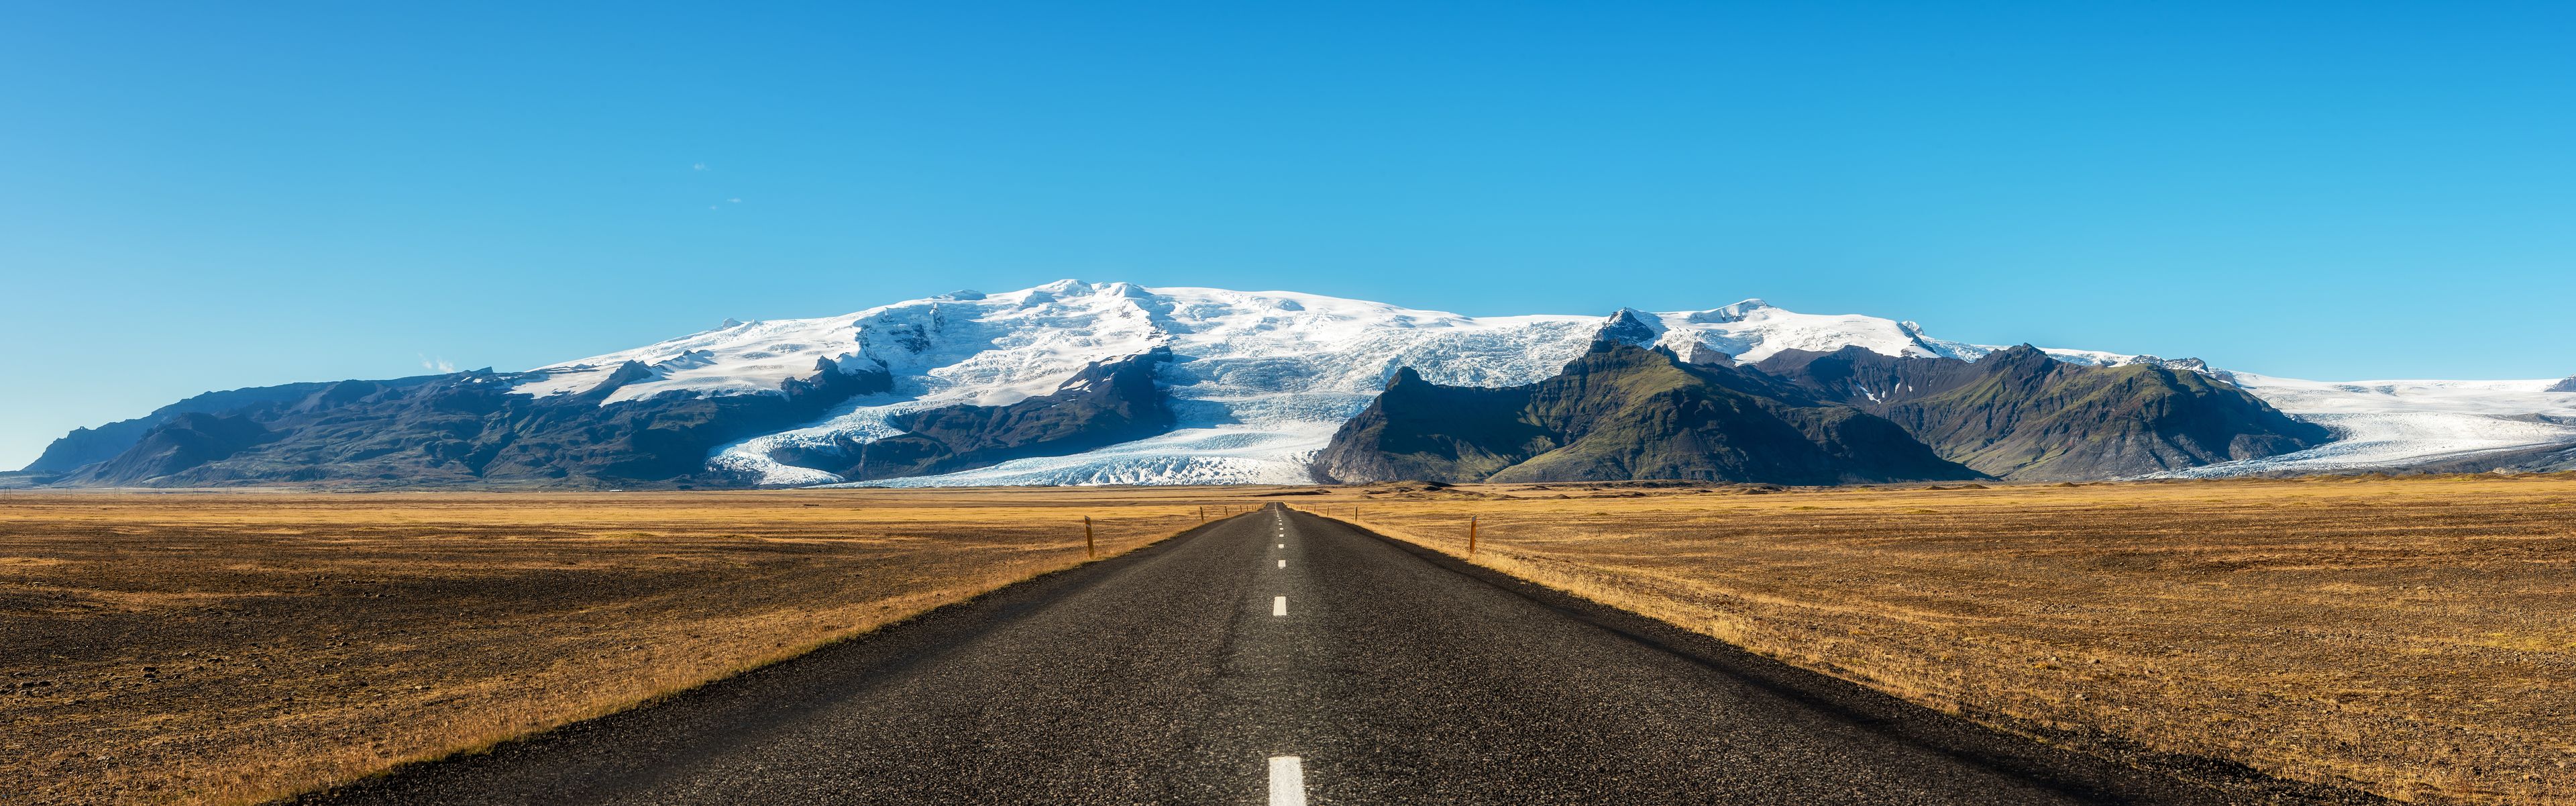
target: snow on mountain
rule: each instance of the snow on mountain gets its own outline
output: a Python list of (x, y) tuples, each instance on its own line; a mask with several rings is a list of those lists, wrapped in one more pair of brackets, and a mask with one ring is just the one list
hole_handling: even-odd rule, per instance
[(2283, 411), (2336, 430), (2338, 441), (2312, 449), (2270, 457), (2211, 465), (2164, 475), (2199, 478), (2250, 475), (2325, 473), (2389, 469), (2510, 450), (2576, 444), (2576, 390), (2556, 391), (2552, 380), (2464, 381), (2423, 380), (2324, 382), (2281, 378), (2227, 371), (2221, 376)]
[[(1760, 299), (1749, 299), (1732, 305), (1704, 311), (1657, 314), (1665, 336), (1657, 342), (1687, 356), (1684, 346), (1693, 343), (1727, 353), (1740, 363), (1757, 363), (1787, 349), (1827, 352), (1856, 345), (1884, 355), (1904, 357), (1943, 357), (1974, 361), (2003, 347), (1945, 340), (1926, 335), (1918, 323), (1858, 315), (1821, 315), (1792, 312), (1772, 306)], [(2100, 366), (2152, 363), (2190, 371), (2207, 372), (2206, 366), (2197, 359), (2170, 360), (2154, 356), (2059, 348), (2041, 348), (2048, 356), (2071, 363)]]
[[(775, 393), (790, 379), (811, 377), (824, 362), (853, 370), (884, 369), (894, 377), (894, 391), (855, 400), (818, 423), (725, 446), (711, 462), (754, 474), (770, 484), (831, 484), (840, 477), (771, 459), (781, 446), (828, 446), (836, 435), (870, 440), (899, 432), (889, 418), (910, 411), (960, 404), (999, 405), (1050, 393), (1089, 363), (1169, 348), (1175, 357), (1162, 374), (1179, 426), (1168, 434), (1073, 456), (1032, 458), (947, 475), (868, 482), (879, 485), (1232, 483), (1301, 483), (1309, 480), (1306, 464), (1341, 424), (1366, 406), (1397, 368), (1412, 367), (1437, 384), (1499, 386), (1533, 383), (1553, 375), (1612, 320), (1578, 315), (1476, 317), (1293, 292), (1144, 287), (1065, 280), (1010, 293), (959, 292), (818, 319), (737, 322), (646, 347), (543, 367), (514, 391), (538, 396), (586, 392), (631, 361), (648, 367), (652, 376), (617, 388), (602, 405), (658, 395)], [(1626, 312), (1624, 321), (1685, 356), (1711, 349), (1750, 363), (1788, 349), (1828, 351), (1854, 345), (1887, 355), (1976, 359), (1998, 348), (1927, 337), (1916, 324), (1865, 316), (1798, 314), (1755, 299), (1709, 310), (1663, 313)], [(2198, 370), (2198, 362), (2078, 350), (2049, 350), (2062, 361), (2108, 365), (2149, 361)]]
[(1759, 299), (1749, 299), (1739, 303), (1705, 311), (1655, 314), (1664, 333), (1658, 342), (1667, 346), (1693, 342), (1724, 352), (1743, 363), (1758, 362), (1783, 350), (1794, 349), (1827, 352), (1856, 345), (1885, 355), (1929, 357), (1936, 356), (1962, 357), (1962, 349), (1970, 346), (1922, 338), (1914, 325), (1860, 315), (1818, 315), (1797, 313), (1774, 307)]

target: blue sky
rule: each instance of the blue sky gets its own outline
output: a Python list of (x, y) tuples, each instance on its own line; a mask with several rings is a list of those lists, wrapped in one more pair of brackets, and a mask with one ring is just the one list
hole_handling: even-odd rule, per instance
[(841, 4), (753, 12), (723, 5), (14, 3), (0, 42), (0, 186), (0, 467), (22, 465), (52, 437), (214, 388), (421, 373), (425, 364), (514, 369), (644, 344), (734, 318), (817, 317), (958, 288), (1011, 289), (1062, 278), (1321, 292), (1473, 314), (1705, 308), (1757, 295), (1794, 310), (1915, 318), (1942, 337), (2203, 357), (2220, 366), (2296, 377), (2550, 377), (2576, 369), (2576, 14), (2568, 4), (2021, 3), (1857, 4)]

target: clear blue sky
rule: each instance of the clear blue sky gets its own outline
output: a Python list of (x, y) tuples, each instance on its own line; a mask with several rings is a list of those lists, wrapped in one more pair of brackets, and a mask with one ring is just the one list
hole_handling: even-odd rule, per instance
[(1759, 295), (1791, 309), (1915, 318), (1944, 338), (2201, 356), (2221, 366), (2297, 377), (2549, 377), (2576, 367), (2576, 7), (2565, 3), (1494, 4), (820, 4), (801, 12), (676, 5), (16, 2), (0, 34), (0, 468), (22, 465), (52, 437), (214, 388), (421, 373), (425, 361), (515, 369), (632, 346), (739, 319), (827, 315), (958, 288), (1012, 289), (1063, 277), (1317, 292), (1478, 314), (1701, 308)]

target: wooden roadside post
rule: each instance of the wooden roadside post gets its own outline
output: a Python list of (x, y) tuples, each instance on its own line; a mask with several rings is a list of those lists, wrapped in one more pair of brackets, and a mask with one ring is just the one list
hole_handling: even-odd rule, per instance
[(1477, 544), (1477, 518), (1471, 515), (1470, 524), (1470, 531), (1468, 537), (1468, 554), (1471, 556), (1475, 553)]
[(1085, 515), (1084, 520), (1087, 559), (1096, 559), (1096, 545), (1094, 538), (1093, 526), (1091, 517)]

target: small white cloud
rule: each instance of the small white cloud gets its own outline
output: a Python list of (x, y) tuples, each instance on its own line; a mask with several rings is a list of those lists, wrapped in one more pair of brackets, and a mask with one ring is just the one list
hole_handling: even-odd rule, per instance
[(708, 170), (707, 164), (702, 162), (692, 164), (692, 171), (703, 171)]
[(737, 197), (738, 198), (731, 198), (727, 199), (728, 202), (738, 204), (742, 202), (742, 199)]
[(421, 366), (426, 369), (443, 374), (457, 372), (455, 365), (445, 359), (429, 357), (424, 354), (419, 354)]

